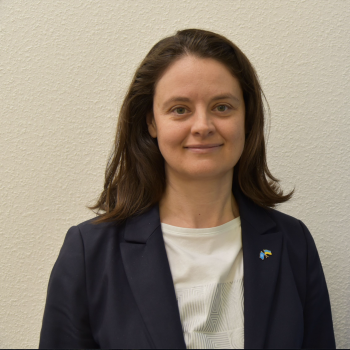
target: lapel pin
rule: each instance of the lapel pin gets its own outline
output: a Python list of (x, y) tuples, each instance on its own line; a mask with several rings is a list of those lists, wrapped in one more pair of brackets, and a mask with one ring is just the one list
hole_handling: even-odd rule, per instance
[(264, 260), (265, 256), (267, 258), (271, 255), (272, 255), (271, 251), (266, 249), (264, 249), (264, 250), (260, 252), (260, 256), (261, 260)]

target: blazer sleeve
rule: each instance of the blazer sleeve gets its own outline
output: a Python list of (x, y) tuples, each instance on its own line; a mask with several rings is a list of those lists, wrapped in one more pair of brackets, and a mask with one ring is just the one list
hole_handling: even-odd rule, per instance
[(47, 294), (40, 336), (39, 349), (46, 348), (99, 348), (93, 338), (90, 327), (88, 309), (88, 304), (86, 286), (85, 270), (84, 247), (80, 231), (77, 226), (73, 226), (68, 231), (58, 257), (53, 267), (48, 284)]
[(336, 348), (331, 309), (329, 294), (321, 262), (313, 237), (304, 223), (299, 220), (303, 230), (306, 239), (308, 256), (307, 259), (307, 273), (306, 300), (304, 310), (304, 335), (302, 348)]

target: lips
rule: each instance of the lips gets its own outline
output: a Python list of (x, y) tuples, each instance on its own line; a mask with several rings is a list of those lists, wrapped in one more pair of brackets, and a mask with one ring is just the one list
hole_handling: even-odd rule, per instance
[(207, 145), (209, 146), (200, 145), (188, 146), (184, 148), (197, 148), (201, 149), (212, 148), (222, 146), (222, 144), (217, 144), (213, 145)]
[(219, 152), (220, 148), (223, 145), (216, 145), (218, 146), (213, 146), (207, 147), (209, 146), (203, 147), (196, 147), (190, 146), (192, 147), (186, 147), (187, 150), (192, 153), (199, 154), (211, 154), (217, 152)]
[(218, 147), (220, 146), (212, 146), (210, 147), (188, 147), (186, 148), (193, 149), (209, 149)]

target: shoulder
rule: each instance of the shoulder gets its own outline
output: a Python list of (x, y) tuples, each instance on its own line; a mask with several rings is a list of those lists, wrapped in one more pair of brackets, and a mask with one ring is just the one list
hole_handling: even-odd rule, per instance
[(124, 241), (124, 234), (123, 225), (117, 222), (106, 222), (97, 224), (93, 222), (98, 218), (96, 217), (70, 227), (67, 233), (63, 243), (58, 261), (58, 265), (66, 265), (68, 270), (70, 265), (70, 269), (74, 270), (77, 275), (81, 273), (85, 270), (86, 275), (93, 279), (98, 278), (98, 273), (106, 267), (111, 266), (120, 266), (119, 262), (121, 258), (120, 247), (120, 243)]
[(94, 217), (94, 218), (89, 219), (80, 223), (76, 225), (78, 227), (82, 234), (88, 234), (92, 233), (101, 234), (108, 232), (112, 230), (119, 230), (121, 225), (120, 223), (115, 221), (113, 222), (105, 222), (96, 224), (95, 221), (96, 221), (98, 217)]
[(288, 231), (301, 231), (302, 229), (299, 219), (275, 209), (270, 208), (270, 209), (266, 210), (269, 216), (280, 228), (285, 230)]
[(97, 224), (93, 222), (98, 218), (96, 217), (82, 222), (70, 228), (67, 234), (71, 234), (81, 241), (84, 247), (85, 253), (91, 252), (97, 249), (101, 250), (105, 249), (109, 246), (114, 245), (119, 245), (120, 242), (124, 240), (122, 227), (123, 225), (118, 222), (105, 222)]
[(275, 209), (268, 209), (267, 212), (269, 216), (276, 224), (278, 230), (282, 232), (286, 240), (289, 244), (289, 246), (293, 246), (299, 253), (308, 251), (317, 254), (317, 248), (313, 237), (307, 226), (299, 219)]
[(278, 228), (279, 229), (284, 232), (291, 235), (296, 236), (300, 235), (301, 236), (305, 238), (306, 235), (311, 235), (308, 229), (304, 223), (299, 219), (275, 209), (271, 208), (267, 210), (267, 213), (271, 219), (275, 222)]

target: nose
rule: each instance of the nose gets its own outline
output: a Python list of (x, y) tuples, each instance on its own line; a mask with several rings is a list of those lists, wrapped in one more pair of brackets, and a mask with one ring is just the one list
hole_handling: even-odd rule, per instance
[(191, 121), (192, 119), (191, 132), (195, 134), (200, 134), (204, 136), (207, 134), (212, 133), (215, 131), (215, 126), (212, 117), (209, 112), (203, 111), (198, 111), (192, 116)]

